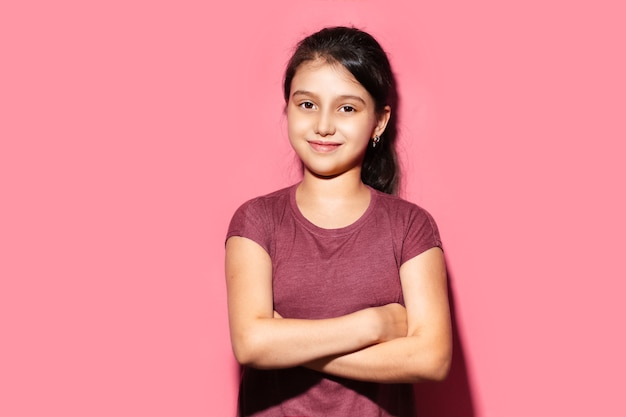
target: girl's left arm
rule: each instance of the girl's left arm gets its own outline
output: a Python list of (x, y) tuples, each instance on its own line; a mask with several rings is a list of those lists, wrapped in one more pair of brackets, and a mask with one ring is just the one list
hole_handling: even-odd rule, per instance
[(447, 278), (443, 253), (440, 248), (432, 248), (405, 262), (400, 269), (400, 275), (406, 310), (408, 326), (407, 336), (374, 345), (352, 353), (320, 359), (307, 364), (309, 368), (330, 374), (356, 380), (390, 383), (412, 383), (424, 380), (443, 380), (447, 375), (450, 367), (452, 351), (451, 323), (447, 284)]

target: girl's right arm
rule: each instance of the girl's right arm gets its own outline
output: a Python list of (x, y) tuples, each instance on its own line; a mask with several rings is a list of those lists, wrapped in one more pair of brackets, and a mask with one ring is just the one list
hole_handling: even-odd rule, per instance
[(264, 249), (252, 240), (241, 237), (230, 237), (226, 244), (226, 277), (230, 331), (233, 351), (237, 360), (241, 364), (264, 369), (293, 367), (327, 356), (352, 352), (374, 344), (405, 336), (407, 332), (406, 314), (404, 308), (398, 304), (370, 308), (335, 318), (316, 320), (274, 318), (272, 287), (272, 266), (270, 257)]

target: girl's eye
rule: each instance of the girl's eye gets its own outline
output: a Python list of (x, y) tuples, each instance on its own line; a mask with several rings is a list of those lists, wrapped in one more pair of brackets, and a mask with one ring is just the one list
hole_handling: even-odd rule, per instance
[(301, 103), (300, 102), (299, 106), (304, 109), (312, 109), (314, 108), (314, 104), (312, 102), (306, 101)]
[(349, 105), (345, 105), (340, 108), (340, 111), (345, 112), (354, 112), (355, 110), (355, 108)]

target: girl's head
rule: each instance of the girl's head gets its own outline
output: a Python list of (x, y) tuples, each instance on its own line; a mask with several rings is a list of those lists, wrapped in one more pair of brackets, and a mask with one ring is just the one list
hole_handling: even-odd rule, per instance
[[(298, 45), (287, 66), (284, 79), (284, 99), (289, 103), (293, 78), (304, 64), (316, 61), (322, 61), (332, 65), (339, 65), (349, 72), (363, 87), (369, 94), (373, 100), (376, 112), (381, 114), (389, 109), (396, 110), (398, 99), (395, 80), (387, 56), (377, 41), (369, 34), (356, 28), (340, 27), (333, 27), (323, 29), (303, 39)], [(364, 183), (389, 194), (396, 193), (399, 179), (395, 149), (397, 130), (395, 113), (392, 112), (380, 140), (374, 147), (372, 142), (367, 148), (362, 164), (361, 177)]]

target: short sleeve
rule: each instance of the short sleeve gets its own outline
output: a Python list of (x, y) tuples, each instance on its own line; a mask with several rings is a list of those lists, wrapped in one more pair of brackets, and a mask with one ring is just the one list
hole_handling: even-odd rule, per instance
[(248, 238), (260, 245), (266, 252), (270, 253), (270, 233), (268, 233), (269, 216), (265, 209), (265, 206), (260, 199), (254, 199), (245, 203), (236, 210), (231, 220), (226, 237), (226, 240), (231, 237), (236, 236)]
[(438, 228), (434, 219), (427, 211), (418, 206), (414, 206), (413, 210), (411, 210), (403, 242), (401, 256), (401, 265), (407, 261), (427, 250), (436, 247), (442, 248), (442, 245)]

